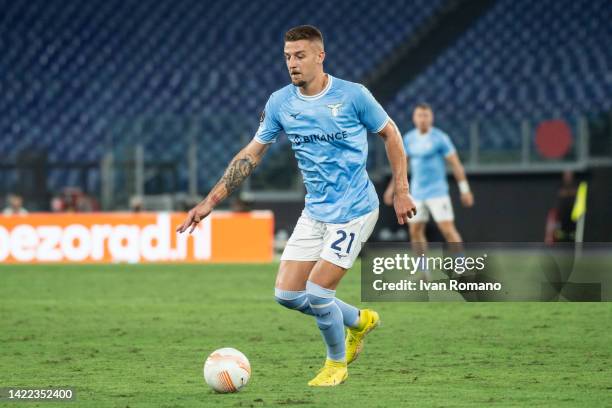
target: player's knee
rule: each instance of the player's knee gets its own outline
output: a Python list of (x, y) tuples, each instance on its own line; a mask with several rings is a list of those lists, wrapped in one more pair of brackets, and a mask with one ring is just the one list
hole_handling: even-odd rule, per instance
[(289, 309), (292, 309), (294, 305), (294, 301), (293, 300), (285, 299), (276, 295), (274, 297), (276, 302), (280, 305), (285, 307)]
[(308, 300), (306, 296), (305, 291), (291, 291), (275, 288), (275, 293), (274, 297), (276, 302), (281, 305), (289, 309), (301, 310), (305, 306), (308, 304)]

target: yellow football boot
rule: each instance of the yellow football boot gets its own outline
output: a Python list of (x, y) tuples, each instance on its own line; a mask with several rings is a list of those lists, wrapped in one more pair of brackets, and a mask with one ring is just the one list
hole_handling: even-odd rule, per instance
[(319, 372), (315, 378), (308, 382), (308, 386), (326, 387), (339, 385), (347, 379), (348, 375), (347, 365), (346, 362), (327, 359), (323, 368)]
[(347, 364), (349, 364), (355, 360), (363, 349), (364, 341), (365, 336), (380, 324), (380, 318), (377, 312), (369, 309), (364, 309), (360, 311), (359, 327), (355, 328), (348, 328), (346, 336), (346, 356)]

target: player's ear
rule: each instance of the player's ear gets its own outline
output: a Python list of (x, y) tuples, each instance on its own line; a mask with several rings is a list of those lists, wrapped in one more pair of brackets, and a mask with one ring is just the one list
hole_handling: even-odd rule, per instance
[(325, 51), (321, 50), (319, 53), (318, 60), (318, 62), (322, 64), (325, 58)]

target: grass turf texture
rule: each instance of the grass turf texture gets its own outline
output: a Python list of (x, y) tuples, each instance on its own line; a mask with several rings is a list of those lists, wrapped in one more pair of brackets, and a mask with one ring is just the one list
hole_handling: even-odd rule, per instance
[[(369, 336), (365, 351), (350, 369), (347, 383), (331, 389), (312, 389), (305, 385), (324, 362), (324, 347), (313, 319), (282, 308), (273, 301), (273, 286), (277, 265), (203, 265), (169, 266), (5, 266), (0, 268), (0, 387), (14, 386), (25, 387), (74, 386), (78, 401), (58, 405), (71, 407), (92, 406), (116, 407), (287, 406), (361, 406), (365, 407), (520, 406), (610, 406), (612, 399), (612, 303), (393, 303), (367, 304), (381, 313), (383, 325)], [(226, 346), (237, 347), (249, 357), (253, 371), (250, 384), (239, 394), (214, 394), (202, 381), (202, 367), (205, 357), (214, 349)], [(359, 305), (359, 266), (349, 271), (338, 292), (339, 297)], [(46, 403), (28, 403), (28, 407), (51, 406)], [(17, 406), (10, 402), (0, 402), (0, 406)]]

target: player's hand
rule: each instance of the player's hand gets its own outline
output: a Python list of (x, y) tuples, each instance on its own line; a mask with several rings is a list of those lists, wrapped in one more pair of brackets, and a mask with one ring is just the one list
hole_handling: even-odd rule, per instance
[(394, 194), (393, 203), (397, 218), (400, 225), (407, 224), (409, 219), (416, 215), (416, 205), (410, 194), (407, 192), (402, 193)]
[(461, 194), (461, 201), (464, 207), (472, 207), (474, 204), (474, 200), (472, 192), (469, 192)]
[(384, 193), (383, 196), (383, 200), (384, 204), (388, 206), (392, 206), (394, 201), (394, 194), (392, 189), (391, 188), (387, 188)]
[(212, 212), (212, 207), (206, 203), (202, 204), (199, 204), (189, 211), (187, 216), (183, 223), (175, 230), (179, 233), (183, 233), (191, 227), (188, 234), (191, 234), (195, 229), (200, 221), (202, 220)]

